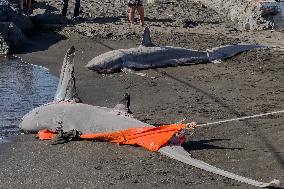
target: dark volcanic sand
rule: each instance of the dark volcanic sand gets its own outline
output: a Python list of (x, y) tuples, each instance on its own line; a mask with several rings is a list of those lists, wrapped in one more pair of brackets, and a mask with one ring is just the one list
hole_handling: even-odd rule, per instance
[[(112, 49), (135, 47), (139, 42), (138, 38), (141, 28), (128, 37), (136, 40), (118, 40), (128, 38), (124, 30), (118, 26), (118, 32), (122, 33), (120, 37), (114, 37), (117, 41), (95, 38), (91, 39), (78, 34), (78, 25), (55, 32), (39, 32), (30, 38), (33, 43), (27, 51), (19, 55), (26, 61), (47, 67), (54, 74), (58, 76), (63, 58), (66, 51), (71, 45), (75, 45), (77, 51), (75, 59), (75, 69), (79, 95), (85, 103), (111, 107), (117, 103), (125, 92), (129, 92), (131, 96), (131, 107), (137, 119), (156, 125), (176, 122), (186, 117), (188, 121), (195, 121), (199, 123), (204, 123), (284, 109), (284, 66), (283, 61), (284, 51), (272, 49), (247, 52), (217, 64), (208, 64), (137, 71), (147, 74), (143, 77), (133, 74), (118, 73), (111, 75), (99, 75), (85, 68), (85, 64), (95, 56)], [(0, 188), (253, 188), (253, 187), (203, 171), (170, 159), (164, 156), (136, 147), (97, 142), (80, 141), (56, 146), (52, 146), (45, 142), (35, 140), (32, 135), (24, 135), (9, 143), (1, 144), (0, 149), (1, 162), (0, 167)], [(190, 142), (185, 146), (194, 157), (226, 170), (248, 177), (266, 182), (270, 181), (274, 178), (284, 181), (284, 125), (284, 114), (279, 114), (260, 118), (234, 122), (197, 129)], [(192, 30), (186, 30), (182, 27), (169, 26), (168, 31), (163, 30), (162, 26), (153, 26), (153, 39), (155, 43), (202, 49), (210, 48), (221, 45), (243, 42), (256, 42), (264, 44), (279, 45), (283, 44), (282, 33), (278, 32), (245, 32), (235, 31), (230, 25), (222, 31), (198, 29)], [(101, 28), (108, 25), (102, 22)], [(225, 21), (221, 20), (222, 24), (227, 26)], [(63, 39), (71, 35), (72, 39)], [(95, 27), (101, 26), (97, 22)]]

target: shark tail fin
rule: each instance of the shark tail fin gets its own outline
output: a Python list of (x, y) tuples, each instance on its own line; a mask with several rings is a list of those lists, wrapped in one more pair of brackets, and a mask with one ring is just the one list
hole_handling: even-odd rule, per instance
[(154, 46), (151, 40), (150, 33), (150, 31), (148, 27), (145, 27), (143, 34), (143, 38), (141, 44), (141, 45), (147, 47)]
[(169, 157), (184, 163), (209, 172), (235, 180), (251, 185), (263, 188), (280, 186), (280, 181), (275, 179), (270, 182), (267, 183), (258, 181), (235, 174), (218, 168), (199, 160), (192, 158), (188, 152), (181, 146), (168, 146), (167, 144), (167, 146), (160, 148), (159, 152)]
[(242, 44), (238, 44), (236, 45), (228, 45), (214, 48), (210, 50), (207, 50), (207, 56), (209, 60), (209, 61), (222, 60), (229, 58), (246, 51), (254, 50), (256, 49), (267, 48), (267, 46), (259, 45)]
[(81, 101), (78, 97), (75, 84), (74, 68), (74, 64), (75, 48), (73, 45), (71, 48), (69, 48), (64, 58), (63, 63), (61, 70), (59, 81), (56, 93), (54, 99), (55, 101), (72, 100), (76, 100), (74, 101), (79, 102)]

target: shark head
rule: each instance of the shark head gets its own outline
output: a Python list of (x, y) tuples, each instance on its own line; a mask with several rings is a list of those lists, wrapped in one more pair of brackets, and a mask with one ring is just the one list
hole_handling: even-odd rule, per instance
[(92, 59), (86, 66), (89, 69), (95, 71), (99, 73), (112, 73), (121, 70), (123, 65), (123, 61), (125, 54), (123, 51), (124, 50), (113, 50), (100, 55)]

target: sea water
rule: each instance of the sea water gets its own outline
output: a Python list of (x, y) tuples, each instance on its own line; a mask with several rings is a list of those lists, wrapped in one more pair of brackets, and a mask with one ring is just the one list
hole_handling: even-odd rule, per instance
[(46, 68), (41, 67), (26, 63), (22, 62), (19, 58), (11, 57), (9, 58), (0, 56), (0, 124), (0, 143), (4, 141), (6, 136), (17, 135), (21, 133), (18, 126), (23, 116), (34, 108), (46, 103), (52, 101), (55, 93), (58, 81), (58, 78), (50, 74)]

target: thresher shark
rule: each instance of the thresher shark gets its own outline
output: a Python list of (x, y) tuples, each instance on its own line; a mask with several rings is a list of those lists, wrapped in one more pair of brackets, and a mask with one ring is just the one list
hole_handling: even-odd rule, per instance
[(266, 48), (266, 46), (259, 45), (243, 44), (229, 45), (217, 47), (210, 50), (203, 51), (199, 51), (185, 48), (169, 46), (156, 46), (152, 43), (149, 29), (146, 27), (144, 30), (143, 38), (142, 42), (140, 46), (134, 48), (113, 50), (102, 54), (93, 58), (86, 66), (88, 69), (104, 74), (112, 73), (127, 70), (125, 71), (144, 69), (156, 68), (174, 66), (181, 66), (204, 63), (215, 63), (220, 61), (234, 56), (242, 52), (262, 48)]
[[(34, 109), (23, 117), (20, 127), (22, 129), (29, 132), (37, 132), (44, 129), (54, 130), (60, 127), (63, 131), (67, 131), (75, 129), (83, 133), (94, 133), (111, 132), (140, 127), (148, 127), (155, 128), (154, 126), (140, 121), (132, 117), (128, 106), (129, 104), (127, 100), (123, 103), (119, 104), (113, 108), (102, 107), (85, 104), (80, 101), (76, 92), (74, 72), (74, 65), (73, 61), (75, 54), (75, 48), (71, 47), (67, 52), (64, 59), (58, 86), (55, 96), (54, 102), (49, 103)], [(159, 153), (184, 163), (212, 173), (252, 185), (259, 187), (267, 187), (279, 185), (279, 180), (274, 180), (267, 183), (258, 181), (231, 173), (208, 164), (208, 163), (195, 159), (183, 148), (181, 144), (165, 143), (158, 151)]]

